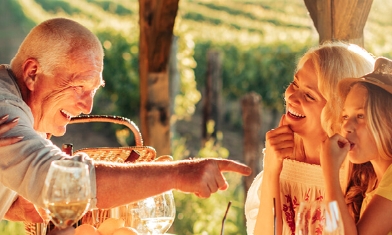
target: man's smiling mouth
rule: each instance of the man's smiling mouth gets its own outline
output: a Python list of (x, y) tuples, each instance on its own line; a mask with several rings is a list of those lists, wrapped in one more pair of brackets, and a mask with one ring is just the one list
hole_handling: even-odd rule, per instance
[(59, 111), (64, 115), (62, 116), (64, 116), (68, 119), (72, 119), (70, 118), (74, 117), (72, 114), (62, 109), (62, 110)]

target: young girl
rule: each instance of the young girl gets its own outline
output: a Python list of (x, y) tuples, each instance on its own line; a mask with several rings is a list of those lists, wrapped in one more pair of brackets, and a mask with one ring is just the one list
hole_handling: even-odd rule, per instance
[[(341, 135), (336, 134), (329, 138), (322, 144), (321, 163), (324, 175), (326, 190), (326, 200), (337, 200), (340, 209), (346, 234), (352, 235), (359, 234), (392, 234), (392, 223), (389, 219), (392, 215), (392, 90), (392, 61), (385, 58), (380, 58), (376, 60), (374, 71), (360, 78), (348, 78), (339, 82), (339, 94), (344, 102), (344, 106), (341, 115)], [(362, 172), (371, 177), (357, 179), (369, 181), (365, 198), (362, 204), (358, 223), (351, 217), (337, 178), (340, 167), (346, 156), (353, 164), (362, 164), (370, 161), (374, 169), (365, 168), (369, 172)]]

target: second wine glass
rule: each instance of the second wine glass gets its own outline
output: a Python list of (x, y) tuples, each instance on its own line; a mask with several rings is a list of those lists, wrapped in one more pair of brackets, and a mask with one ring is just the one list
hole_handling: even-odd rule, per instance
[(296, 216), (295, 235), (311, 235), (315, 234), (330, 235), (344, 235), (344, 230), (337, 202), (336, 201), (326, 202), (322, 202), (316, 201), (314, 202), (301, 202)]
[(85, 213), (88, 209), (91, 197), (90, 177), (89, 176), (88, 166), (84, 163), (70, 160), (56, 160), (52, 162), (47, 175), (43, 191), (43, 201), (48, 214), (51, 220), (58, 228), (63, 229), (76, 223)]
[(174, 199), (172, 191), (167, 191), (167, 192), (151, 197), (145, 199), (138, 202), (134, 204), (133, 208), (131, 209), (132, 213), (133, 220), (132, 224), (138, 231), (143, 234), (156, 235), (164, 234), (171, 226), (174, 221), (175, 216), (176, 212)]
[(323, 235), (344, 235), (344, 227), (341, 216), (337, 201), (330, 201), (332, 202), (327, 202), (322, 204), (322, 211), (324, 215), (324, 226)]

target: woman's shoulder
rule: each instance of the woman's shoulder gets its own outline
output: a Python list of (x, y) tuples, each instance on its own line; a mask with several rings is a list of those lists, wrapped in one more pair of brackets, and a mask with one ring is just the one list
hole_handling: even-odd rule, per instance
[(256, 202), (253, 204), (256, 204), (256, 207), (258, 207), (260, 195), (260, 189), (259, 191), (262, 182), (263, 176), (263, 171), (261, 171), (254, 179), (251, 185), (248, 190), (246, 201), (246, 205), (244, 206), (248, 206), (252, 204), (252, 202)]
[(253, 234), (253, 232), (255, 225), (258, 213), (260, 202), (260, 189), (259, 191), (262, 182), (263, 176), (263, 171), (261, 171), (254, 179), (248, 191), (247, 196), (245, 202), (244, 210), (246, 218), (247, 230), (248, 234)]

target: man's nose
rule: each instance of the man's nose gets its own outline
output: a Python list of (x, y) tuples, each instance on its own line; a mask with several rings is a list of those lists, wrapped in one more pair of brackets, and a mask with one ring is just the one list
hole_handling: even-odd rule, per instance
[(82, 97), (81, 98), (78, 103), (78, 107), (84, 115), (85, 114), (90, 114), (92, 110), (93, 106), (93, 96), (91, 94), (87, 94)]

